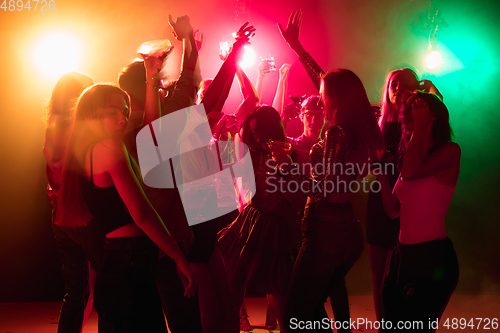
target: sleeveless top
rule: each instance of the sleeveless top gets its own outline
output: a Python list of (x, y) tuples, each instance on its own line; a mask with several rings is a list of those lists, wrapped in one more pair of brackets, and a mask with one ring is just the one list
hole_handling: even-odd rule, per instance
[(443, 184), (433, 176), (429, 176), (421, 179), (409, 181), (405, 181), (400, 177), (395, 186), (394, 191), (398, 198), (401, 204), (400, 213), (400, 232), (399, 239), (402, 244), (413, 244), (420, 243), (446, 237), (446, 232), (444, 223), (448, 208), (456, 187), (456, 186), (451, 187)]
[(90, 149), (90, 181), (83, 175), (80, 176), (80, 184), (82, 196), (89, 210), (104, 232), (106, 234), (107, 234), (123, 226), (134, 222), (126, 206), (114, 185), (109, 187), (97, 187), (93, 181), (93, 151), (94, 145)]

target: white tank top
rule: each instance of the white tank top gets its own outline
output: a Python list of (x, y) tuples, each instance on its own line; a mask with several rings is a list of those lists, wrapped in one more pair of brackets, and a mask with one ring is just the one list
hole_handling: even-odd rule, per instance
[(447, 236), (444, 223), (449, 205), (456, 187), (452, 187), (445, 185), (439, 181), (433, 176), (411, 181), (403, 181), (401, 177), (397, 181), (394, 191), (400, 202), (400, 228), (399, 241), (403, 244), (415, 244), (442, 238)]

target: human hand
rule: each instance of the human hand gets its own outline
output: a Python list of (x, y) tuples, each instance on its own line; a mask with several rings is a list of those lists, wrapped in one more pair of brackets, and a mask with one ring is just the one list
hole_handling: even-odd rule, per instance
[(234, 36), (236, 40), (237, 41), (241, 39), (246, 39), (247, 41), (252, 37), (255, 35), (255, 31), (256, 29), (252, 26), (248, 26), (249, 22), (247, 22), (243, 24), (235, 34), (235, 36)]
[(178, 40), (182, 40), (189, 37), (189, 35), (193, 33), (193, 29), (190, 23), (189, 18), (187, 15), (182, 16), (177, 18), (174, 22), (171, 15), (169, 15), (169, 23), (173, 30), (172, 35)]
[(219, 57), (222, 61), (226, 61), (229, 54), (230, 49), (228, 45), (227, 41), (223, 41), (225, 42), (220, 42), (220, 50)]
[(293, 162), (289, 154), (291, 153), (291, 145), (288, 143), (277, 141), (272, 141), (270, 140), (269, 144), (268, 142), (268, 147), (272, 154), (273, 159), (280, 168), (285, 165), (290, 164)]
[(291, 66), (291, 64), (288, 64), (286, 63), (281, 66), (279, 71), (280, 77), (283, 80), (285, 80), (288, 76)]
[(286, 106), (283, 111), (283, 115), (282, 117), (283, 121), (287, 120), (288, 121), (290, 120), (298, 117), (301, 111), (301, 104), (299, 103), (291, 103)]
[(275, 70), (275, 64), (273, 67), (273, 65), (270, 60), (271, 59), (263, 59), (259, 65), (258, 66), (259, 74), (264, 75), (269, 73), (274, 70)]
[(301, 45), (299, 39), (299, 34), (301, 25), (301, 21), (302, 11), (300, 10), (294, 10), (291, 14), (288, 21), (286, 29), (283, 28), (279, 22), (278, 24), (278, 28), (282, 36), (289, 46), (294, 50)]
[(430, 92), (432, 88), (435, 88), (434, 84), (429, 80), (424, 79), (420, 81), (419, 82), (419, 87), (418, 89), (425, 92)]
[(250, 44), (249, 39), (255, 35), (255, 31), (256, 29), (252, 26), (248, 26), (249, 22), (245, 22), (236, 33), (235, 38), (236, 39), (232, 46), (230, 51), (226, 59), (226, 60), (230, 60), (235, 62), (239, 62), (242, 58), (244, 54), (244, 46)]
[(418, 97), (412, 104), (412, 116), (415, 130), (418, 129), (427, 129), (428, 125), (432, 125), (434, 119), (431, 115), (428, 105), (427, 101)]
[(178, 274), (181, 280), (183, 286), (185, 290), (184, 292), (184, 296), (189, 298), (195, 294), (198, 286), (196, 276), (194, 271), (187, 261), (183, 258), (183, 262), (177, 263), (176, 268)]
[(202, 48), (204, 41), (204, 37), (203, 33), (201, 33), (199, 29), (193, 29), (193, 34), (197, 51), (198, 51), (199, 53)]
[(158, 74), (160, 73), (164, 61), (170, 52), (164, 51), (160, 56), (144, 54), (140, 54), (141, 56), (144, 60), (144, 64), (146, 71), (146, 81), (153, 80), (159, 80)]

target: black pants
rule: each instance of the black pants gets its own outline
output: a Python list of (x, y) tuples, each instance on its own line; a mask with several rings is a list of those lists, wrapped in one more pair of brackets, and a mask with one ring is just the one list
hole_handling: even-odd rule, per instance
[(81, 332), (84, 313), (90, 295), (89, 286), (89, 263), (86, 259), (82, 247), (69, 237), (67, 233), (59, 227), (53, 224), (56, 218), (57, 208), (57, 202), (55, 202), (53, 207), (52, 218), (52, 228), (57, 244), (57, 248), (62, 264), (62, 271), (65, 287), (65, 292), (59, 318), (58, 329), (58, 333), (77, 333)]
[(349, 306), (345, 289), (344, 277), (362, 253), (364, 242), (362, 231), (350, 204), (323, 203), (306, 205), (302, 225), (303, 239), (301, 248), (294, 267), (288, 291), (285, 308), (285, 324), (289, 326), (290, 331), (308, 332), (324, 330), (331, 333), (331, 329), (319, 327), (313, 330), (300, 328), (296, 323), (313, 321), (318, 322), (328, 318), (324, 305), (327, 298), (334, 291), (333, 297), (338, 296), (332, 303), (337, 321), (349, 321)]
[(167, 329), (162, 311), (160, 298), (155, 283), (155, 270), (158, 257), (158, 248), (148, 237), (131, 237), (129, 238), (110, 238), (106, 239), (104, 263), (96, 278), (94, 292), (94, 303), (98, 316), (98, 328), (100, 333), (137, 332), (159, 332), (166, 333)]
[(81, 332), (84, 313), (89, 297), (89, 264), (86, 259), (82, 248), (69, 238), (67, 234), (57, 226), (53, 225), (54, 236), (57, 242), (57, 247), (62, 264), (62, 271), (65, 287), (65, 294), (61, 309), (58, 327), (58, 333), (64, 333)]
[[(431, 332), (430, 322), (440, 318), (457, 284), (459, 272), (457, 258), (451, 240), (444, 239), (408, 245), (398, 243), (393, 252), (388, 272), (384, 280), (382, 293), (385, 311), (385, 320), (391, 322), (392, 329), (386, 331), (400, 331)], [(414, 323), (411, 328), (409, 322)]]
[[(161, 299), (164, 313), (167, 319), (169, 330), (173, 333), (196, 333), (202, 331), (200, 312), (198, 301), (198, 292), (193, 296), (189, 298), (184, 296), (184, 288), (176, 269), (176, 264), (169, 256), (165, 255), (159, 259), (156, 274), (156, 283)], [(178, 246), (182, 249), (182, 245)]]

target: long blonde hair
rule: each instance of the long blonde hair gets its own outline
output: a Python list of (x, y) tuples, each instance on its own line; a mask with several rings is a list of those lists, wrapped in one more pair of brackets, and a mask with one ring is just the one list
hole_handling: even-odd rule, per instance
[(390, 86), (393, 79), (397, 74), (403, 73), (408, 75), (415, 79), (415, 90), (418, 86), (418, 81), (419, 81), (417, 73), (413, 70), (409, 68), (403, 68), (396, 70), (392, 71), (387, 75), (384, 90), (382, 95), (381, 108), (381, 114), (378, 123), (381, 130), (382, 130), (387, 122), (396, 121), (398, 120), (399, 110), (396, 110), (390, 99)]
[(63, 166), (61, 188), (58, 200), (58, 213), (56, 217), (56, 225), (74, 228), (87, 225), (92, 216), (83, 199), (80, 186), (80, 180), (83, 175), (85, 158), (86, 154), (90, 147), (106, 137), (106, 133), (103, 126), (104, 111), (112, 95), (119, 94), (123, 96), (130, 111), (130, 99), (127, 93), (117, 86), (108, 84), (96, 84), (86, 89), (82, 94), (78, 100), (75, 109), (75, 115), (70, 136), (68, 142)]

